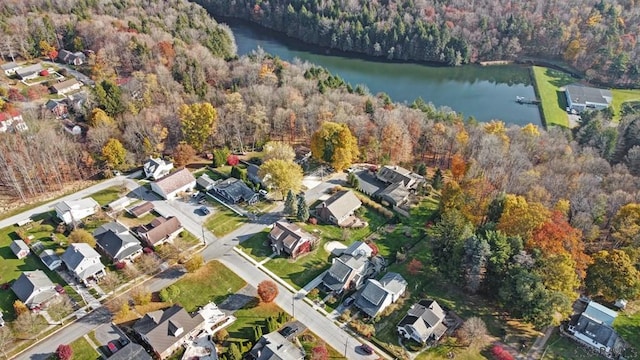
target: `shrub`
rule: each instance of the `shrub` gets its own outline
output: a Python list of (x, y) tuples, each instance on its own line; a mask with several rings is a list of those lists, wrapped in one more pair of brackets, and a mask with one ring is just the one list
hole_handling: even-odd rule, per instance
[(278, 288), (276, 283), (270, 280), (265, 280), (260, 282), (257, 289), (258, 295), (262, 302), (269, 303), (275, 299), (278, 294)]
[(143, 249), (143, 253), (145, 254), (149, 254), (153, 252), (153, 249), (149, 248), (151, 247), (146, 247), (144, 248)]
[(56, 355), (57, 359), (62, 360), (70, 360), (73, 356), (73, 350), (70, 345), (64, 344), (60, 344), (56, 350)]
[(499, 345), (494, 345), (491, 352), (494, 357), (498, 360), (514, 360), (513, 356)]
[(317, 218), (313, 217), (311, 217), (308, 219), (308, 223), (313, 225), (317, 225), (318, 221)]
[(229, 334), (227, 330), (225, 329), (220, 329), (220, 330), (216, 332), (213, 336), (214, 341), (218, 344), (222, 344), (228, 337), (229, 339)]
[(185, 267), (186, 268), (188, 272), (194, 272), (200, 268), (203, 265), (204, 261), (203, 256), (199, 254), (195, 254), (191, 259), (186, 262)]
[(117, 262), (115, 265), (116, 270), (121, 270), (125, 268), (126, 267), (126, 263), (123, 261), (119, 261), (121, 262)]
[(328, 351), (324, 344), (321, 344), (321, 345), (314, 347), (311, 352), (312, 352), (311, 357), (312, 360), (327, 360), (329, 357)]
[(228, 155), (226, 160), (227, 164), (231, 166), (235, 166), (238, 165), (239, 161), (239, 157), (236, 155), (230, 154), (232, 155)]

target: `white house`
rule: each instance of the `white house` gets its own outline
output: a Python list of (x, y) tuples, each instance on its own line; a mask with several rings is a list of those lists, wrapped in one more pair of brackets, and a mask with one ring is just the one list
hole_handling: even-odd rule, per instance
[(101, 262), (99, 253), (94, 250), (91, 246), (85, 243), (72, 243), (66, 250), (61, 259), (62, 261), (78, 280), (83, 282), (86, 286), (92, 278), (96, 280), (102, 277), (106, 274), (105, 267)]
[(15, 254), (18, 259), (21, 259), (25, 257), (29, 254), (30, 250), (29, 248), (23, 240), (15, 240), (10, 244), (10, 248), (14, 254)]
[(13, 284), (11, 288), (18, 298), (30, 309), (34, 309), (42, 307), (56, 297), (58, 294), (55, 289), (55, 286), (42, 270), (36, 270), (23, 272), (17, 280)]
[(157, 180), (166, 175), (174, 168), (173, 163), (160, 158), (155, 158), (151, 157), (145, 161), (143, 165), (143, 169), (145, 174), (145, 178), (153, 180)]
[(125, 208), (131, 204), (132, 200), (132, 199), (126, 196), (125, 196), (110, 202), (107, 206), (110, 211), (114, 211), (115, 212), (125, 210)]
[(612, 327), (613, 322), (617, 316), (617, 312), (591, 300), (584, 311), (580, 314), (573, 317), (568, 326), (569, 332), (573, 334), (576, 340), (595, 349), (605, 356), (611, 355), (612, 351), (619, 340), (619, 336)]
[(565, 88), (565, 94), (567, 101), (568, 108), (580, 112), (589, 109), (601, 110), (607, 108), (611, 103), (613, 97), (611, 91), (607, 89), (601, 89), (579, 85), (567, 85)]
[(4, 72), (6, 76), (10, 76), (14, 74), (15, 74), (18, 69), (22, 68), (22, 66), (14, 62), (11, 62), (0, 65), (0, 67)]
[(374, 279), (368, 279), (366, 284), (355, 301), (355, 306), (371, 317), (375, 317), (385, 310), (390, 305), (396, 302), (406, 291), (407, 282), (399, 273), (389, 272), (379, 281)]
[(43, 69), (42, 65), (39, 63), (32, 65), (28, 66), (19, 68), (15, 70), (15, 72), (18, 76), (20, 79), (25, 80), (36, 78)]
[(68, 225), (81, 220), (96, 213), (101, 206), (92, 198), (84, 198), (84, 199), (64, 201), (57, 203), (54, 207), (58, 218)]
[(196, 183), (196, 179), (187, 168), (183, 169), (167, 175), (151, 183), (152, 190), (163, 198), (166, 199), (174, 199), (180, 192), (184, 192), (194, 188)]
[(420, 343), (424, 343), (429, 340), (438, 340), (448, 330), (443, 322), (445, 315), (444, 311), (435, 300), (426, 300), (424, 299), (411, 306), (407, 313), (397, 326), (397, 330), (400, 335), (407, 339), (412, 339)]
[(6, 132), (11, 130), (24, 131), (28, 130), (27, 126), (23, 119), (22, 115), (19, 111), (15, 110), (3, 112), (0, 113), (0, 132)]
[(69, 79), (55, 84), (51, 86), (51, 88), (52, 92), (57, 94), (62, 95), (78, 90), (81, 88), (82, 84), (75, 79)]

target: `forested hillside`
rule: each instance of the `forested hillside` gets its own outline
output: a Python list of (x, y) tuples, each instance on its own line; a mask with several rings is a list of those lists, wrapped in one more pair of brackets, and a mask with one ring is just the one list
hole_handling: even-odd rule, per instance
[(180, 165), (196, 152), (246, 146), (259, 148), (269, 139), (305, 145), (322, 123), (329, 121), (346, 124), (357, 141), (361, 161), (382, 164), (397, 164), (416, 169), (429, 167), (429, 178), (437, 167), (448, 174), (437, 218), (427, 225), (428, 265), (437, 267), (447, 280), (493, 299), (517, 316), (542, 326), (556, 320), (555, 313), (566, 315), (579, 289), (612, 300), (637, 298), (640, 288), (638, 268), (640, 253), (640, 170), (639, 115), (628, 115), (616, 130), (605, 118), (587, 122), (575, 135), (556, 128), (547, 132), (534, 126), (508, 126), (498, 121), (485, 124), (466, 122), (453, 112), (444, 113), (420, 100), (409, 107), (394, 103), (386, 96), (369, 94), (366, 89), (344, 83), (339, 77), (307, 63), (287, 63), (260, 52), (233, 61), (233, 41), (201, 9), (184, 1), (147, 0), (141, 8), (136, 0), (70, 1), (31, 0), (1, 3), (0, 22), (14, 53), (27, 59), (41, 56), (44, 45), (93, 50), (88, 66), (81, 68), (97, 82), (85, 107), (73, 113), (87, 129), (79, 139), (65, 132), (51, 114), (25, 100), (15, 100), (12, 105), (22, 109), (30, 130), (24, 133), (0, 133), (0, 191), (5, 195), (25, 198), (59, 188), (67, 182), (94, 174), (99, 170), (134, 168), (150, 155), (172, 156)]
[(391, 59), (423, 61), (456, 65), (483, 60), (506, 60), (529, 56), (540, 60), (549, 59), (563, 60), (585, 73), (589, 80), (625, 86), (640, 86), (640, 64), (637, 38), (640, 25), (640, 10), (633, 1), (622, 0), (514, 1), (479, 0), (472, 1), (398, 0), (383, 1), (353, 0), (348, 1), (328, 0), (261, 1), (257, 0), (194, 0), (219, 15), (243, 18), (312, 44)]

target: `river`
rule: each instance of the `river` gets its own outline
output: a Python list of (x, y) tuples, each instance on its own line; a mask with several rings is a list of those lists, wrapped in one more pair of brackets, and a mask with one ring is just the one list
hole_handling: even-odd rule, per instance
[(440, 67), (409, 63), (391, 63), (342, 54), (308, 45), (246, 22), (230, 19), (224, 19), (234, 33), (238, 49), (238, 55), (245, 55), (260, 47), (267, 52), (289, 61), (298, 58), (326, 68), (354, 86), (360, 84), (364, 85), (374, 94), (385, 91), (394, 101), (411, 103), (418, 97), (439, 107), (448, 107), (467, 117), (472, 116), (478, 120), (486, 122), (496, 118), (508, 123), (523, 125), (529, 123), (541, 125), (541, 119), (538, 107), (534, 105), (524, 105), (516, 102), (516, 95), (532, 100), (535, 96), (528, 67), (516, 65), (503, 65), (489, 66), (469, 65), (458, 67)]

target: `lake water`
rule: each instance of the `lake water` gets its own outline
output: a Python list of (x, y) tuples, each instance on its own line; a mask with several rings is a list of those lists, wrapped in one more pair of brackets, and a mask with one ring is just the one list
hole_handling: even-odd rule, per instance
[(481, 122), (499, 118), (505, 122), (523, 125), (528, 123), (541, 124), (541, 119), (538, 107), (534, 105), (523, 105), (515, 102), (517, 95), (529, 99), (536, 98), (529, 73), (529, 67), (514, 65), (488, 66), (469, 65), (460, 67), (441, 67), (407, 63), (391, 63), (342, 54), (303, 44), (296, 40), (287, 38), (279, 34), (245, 22), (229, 19), (223, 19), (233, 31), (238, 48), (238, 55), (245, 55), (260, 47), (266, 51), (288, 61), (298, 58), (326, 68), (354, 86), (360, 84), (364, 85), (374, 94), (385, 91), (394, 101), (411, 103), (419, 97), (439, 107), (446, 106), (467, 117), (472, 116)]

